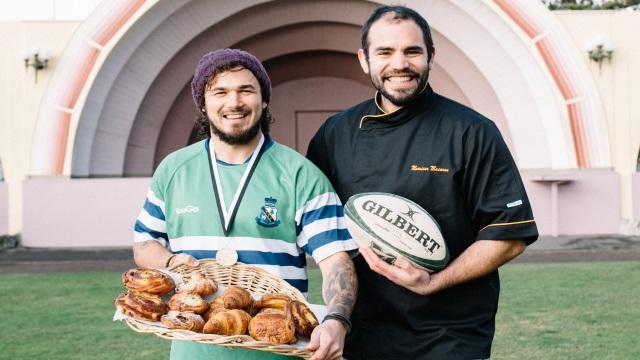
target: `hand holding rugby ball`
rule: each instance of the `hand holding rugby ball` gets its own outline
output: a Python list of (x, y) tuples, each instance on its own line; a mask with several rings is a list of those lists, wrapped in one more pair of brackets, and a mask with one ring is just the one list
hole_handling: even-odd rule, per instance
[(357, 194), (349, 198), (344, 208), (346, 225), (354, 240), (362, 247), (370, 247), (386, 262), (393, 264), (399, 255), (404, 257), (413, 264), (430, 272), (439, 270), (445, 267), (449, 260), (449, 253), (445, 242), (437, 223), (423, 208), (411, 201), (397, 195), (386, 193), (372, 192)]

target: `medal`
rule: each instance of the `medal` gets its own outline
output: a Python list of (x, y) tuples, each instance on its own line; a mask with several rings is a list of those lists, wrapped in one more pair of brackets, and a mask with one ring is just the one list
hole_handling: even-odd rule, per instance
[(238, 253), (234, 250), (228, 247), (225, 247), (217, 251), (216, 257), (216, 261), (221, 265), (224, 267), (228, 267), (233, 265), (237, 262), (238, 258)]
[[(209, 162), (211, 178), (220, 221), (225, 237), (229, 235), (234, 219), (247, 186), (262, 155), (261, 151), (265, 142), (264, 134), (260, 134), (260, 140), (254, 151), (244, 172), (231, 204), (229, 208), (227, 208), (223, 192), (215, 154), (214, 142), (210, 141), (207, 150), (209, 153)], [(225, 267), (231, 266), (238, 261), (238, 252), (230, 247), (228, 244), (224, 244), (217, 250), (216, 259), (219, 264)]]

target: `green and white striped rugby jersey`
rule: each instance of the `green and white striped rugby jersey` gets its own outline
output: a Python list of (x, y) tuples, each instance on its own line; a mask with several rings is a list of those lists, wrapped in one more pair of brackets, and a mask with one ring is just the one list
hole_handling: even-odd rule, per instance
[[(358, 247), (351, 238), (344, 223), (342, 204), (324, 174), (310, 162), (298, 153), (266, 136), (261, 158), (249, 182), (240, 203), (228, 237), (224, 236), (209, 167), (208, 152), (209, 140), (204, 140), (174, 152), (162, 161), (154, 174), (144, 206), (137, 219), (134, 230), (136, 242), (155, 240), (168, 247), (175, 253), (187, 253), (197, 258), (213, 258), (219, 249), (228, 247), (238, 251), (238, 261), (258, 266), (287, 281), (304, 293), (308, 290), (305, 253), (309, 254), (318, 262), (337, 252), (354, 250)], [(218, 168), (226, 204), (230, 204), (247, 164), (233, 165), (218, 161)]]

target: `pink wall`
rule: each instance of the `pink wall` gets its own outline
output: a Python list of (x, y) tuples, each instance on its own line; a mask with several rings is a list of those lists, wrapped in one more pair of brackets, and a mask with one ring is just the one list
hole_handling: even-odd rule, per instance
[(636, 172), (632, 174), (632, 197), (633, 211), (632, 218), (636, 221), (640, 221), (640, 172)]
[(133, 239), (133, 224), (145, 200), (150, 178), (73, 179), (63, 178), (32, 178), (24, 181), (23, 225), (22, 244), (26, 247), (112, 247), (131, 246)]
[(619, 175), (612, 170), (598, 169), (585, 169), (581, 170), (520, 170), (533, 208), (535, 218), (541, 235), (575, 235), (608, 234), (618, 233), (621, 220), (620, 215), (619, 192)]
[[(143, 203), (151, 178), (70, 179), (66, 178), (35, 178), (24, 181), (24, 221), (22, 242), (25, 247), (121, 247), (130, 246), (132, 242), (132, 227)], [(562, 235), (614, 234), (619, 232), (620, 223), (618, 174), (610, 170), (576, 170), (572, 171), (534, 170), (523, 170), (522, 175), (541, 235), (552, 235), (555, 231)], [(636, 173), (633, 178), (635, 211), (640, 210), (640, 174)], [(6, 184), (0, 184), (0, 205), (6, 197)], [(554, 182), (558, 185), (554, 199), (552, 188)], [(0, 231), (2, 224), (2, 217), (0, 212)]]
[(4, 235), (8, 234), (9, 229), (8, 224), (8, 186), (6, 182), (0, 182), (0, 235)]

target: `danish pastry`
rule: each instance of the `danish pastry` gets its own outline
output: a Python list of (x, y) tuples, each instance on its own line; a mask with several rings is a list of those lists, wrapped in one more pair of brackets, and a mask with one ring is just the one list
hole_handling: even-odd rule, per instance
[(124, 314), (131, 317), (142, 320), (147, 320), (158, 321), (162, 315), (166, 313), (167, 309), (161, 297), (157, 295), (146, 293), (138, 293), (130, 291), (126, 294), (122, 294), (115, 299), (114, 303), (117, 309)]
[(201, 314), (208, 310), (209, 304), (201, 297), (197, 295), (189, 293), (175, 293), (170, 299), (168, 303), (169, 309), (171, 310), (183, 312), (187, 311), (196, 313)]
[(211, 334), (226, 335), (226, 336), (246, 334), (251, 318), (249, 314), (243, 310), (237, 309), (233, 309), (214, 313), (208, 320), (204, 326), (203, 331), (204, 333)]
[(217, 284), (213, 280), (206, 278), (203, 274), (199, 273), (194, 273), (191, 278), (187, 281), (181, 284), (176, 287), (176, 293), (190, 293), (198, 295), (202, 297), (213, 294), (217, 291)]
[(138, 292), (142, 292), (159, 295), (164, 295), (175, 289), (175, 283), (171, 277), (164, 273), (158, 270), (150, 268), (137, 268), (135, 269), (131, 269), (125, 272), (122, 277), (123, 284), (127, 289)]
[(196, 332), (202, 332), (205, 323), (202, 317), (196, 313), (190, 312), (186, 312), (170, 311), (161, 317), (160, 321), (164, 324), (171, 329), (177, 329), (190, 330)]

